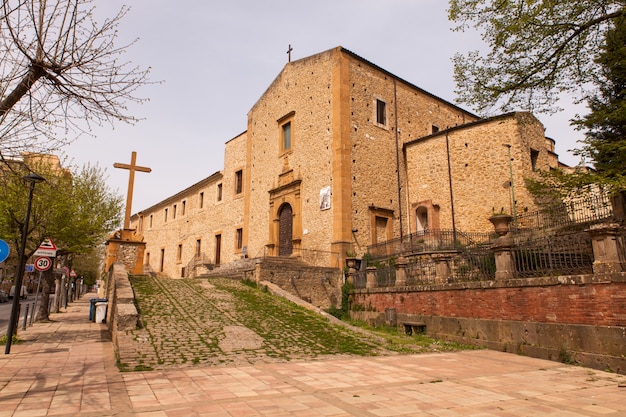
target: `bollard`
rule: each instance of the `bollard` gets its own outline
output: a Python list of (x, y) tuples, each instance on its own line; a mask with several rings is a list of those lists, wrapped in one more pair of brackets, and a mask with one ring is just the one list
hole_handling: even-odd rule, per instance
[(28, 319), (29, 304), (26, 304), (26, 305), (23, 322), (22, 330), (26, 330), (26, 327)]
[(13, 324), (14, 322), (13, 331), (13, 335), (17, 335), (19, 324), (19, 318), (21, 310), (21, 304), (18, 304), (17, 308), (17, 312), (14, 319)]
[(35, 304), (37, 303), (32, 303), (32, 308), (29, 322), (29, 326), (32, 326), (34, 318), (35, 309), (36, 305)]

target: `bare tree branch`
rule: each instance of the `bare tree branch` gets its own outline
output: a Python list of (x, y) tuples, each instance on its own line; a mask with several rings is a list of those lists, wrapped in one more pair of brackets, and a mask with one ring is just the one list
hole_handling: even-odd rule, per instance
[(125, 6), (115, 16), (98, 24), (94, 19), (93, 0), (3, 0), (0, 12), (0, 157), (14, 156), (25, 150), (43, 152), (54, 150), (84, 133), (89, 133), (92, 125), (112, 124), (116, 122), (134, 123), (138, 120), (128, 112), (128, 103), (140, 103), (146, 100), (135, 95), (139, 87), (148, 83), (149, 69), (143, 69), (121, 58), (133, 43), (120, 46), (116, 45), (118, 26), (129, 10)]

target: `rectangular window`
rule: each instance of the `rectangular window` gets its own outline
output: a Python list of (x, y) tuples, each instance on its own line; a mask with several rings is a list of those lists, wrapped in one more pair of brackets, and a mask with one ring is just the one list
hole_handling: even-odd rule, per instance
[(291, 122), (288, 122), (282, 125), (282, 149), (283, 151), (287, 151), (291, 149)]
[(199, 208), (203, 208), (204, 194), (204, 192), (200, 192), (199, 195)]
[(177, 262), (181, 262), (182, 257), (182, 253), (183, 245), (181, 244), (179, 244), (177, 250), (176, 256), (176, 260)]
[(386, 104), (384, 101), (377, 99), (376, 102), (376, 120), (379, 125), (386, 125)]
[(218, 183), (220, 184), (217, 184), (217, 202), (222, 201), (222, 183)]
[(186, 212), (186, 200), (184, 200), (183, 202), (182, 200), (181, 215), (184, 216)]
[(531, 161), (532, 171), (537, 171), (537, 163), (539, 155), (539, 151), (532, 149), (530, 151)]
[(242, 228), (238, 228), (236, 231), (236, 249), (240, 250), (242, 248), (243, 244), (243, 230)]
[(164, 270), (164, 266), (165, 250), (163, 247), (161, 250), (161, 254), (160, 265), (159, 272), (163, 272)]
[(200, 257), (201, 255), (201, 241), (202, 240), (198, 239), (196, 241), (196, 248), (195, 255), (196, 257)]
[(153, 215), (151, 214), (149, 218), (149, 227), (152, 228), (153, 226)]
[(164, 213), (164, 222), (167, 222), (168, 218), (168, 210), (169, 209), (165, 208)]
[(177, 205), (175, 205), (177, 204), (173, 205), (173, 213), (172, 218), (175, 219), (176, 219), (177, 211)]
[(242, 193), (243, 189), (243, 172), (242, 170), (238, 170), (235, 174), (235, 194), (239, 194)]

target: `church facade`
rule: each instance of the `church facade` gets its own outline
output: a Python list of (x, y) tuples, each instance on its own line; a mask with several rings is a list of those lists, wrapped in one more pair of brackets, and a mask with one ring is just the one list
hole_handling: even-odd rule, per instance
[(363, 255), (368, 246), (421, 230), (454, 228), (465, 231), (492, 231), (488, 218), (494, 210), (508, 212), (536, 210), (535, 204), (524, 186), (524, 179), (559, 165), (552, 140), (544, 137), (543, 125), (529, 113), (512, 113), (484, 119), (433, 95), (340, 46), (287, 64), (248, 113), (247, 130), (225, 143), (224, 169), (132, 216), (130, 227), (146, 245), (144, 260), (147, 269), (171, 277), (185, 276), (198, 263), (214, 267), (231, 263), (244, 258), (269, 257), (296, 257), (316, 266), (341, 267), (346, 256)]

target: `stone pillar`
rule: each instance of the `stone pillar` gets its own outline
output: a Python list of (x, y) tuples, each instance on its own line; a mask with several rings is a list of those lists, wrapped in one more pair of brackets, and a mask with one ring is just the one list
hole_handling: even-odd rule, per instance
[(592, 244), (594, 256), (593, 271), (597, 274), (623, 272), (624, 270), (620, 261), (620, 248), (618, 240), (622, 238), (618, 234), (619, 228), (619, 224), (598, 224), (590, 227), (587, 231), (590, 235), (592, 239)]
[(451, 255), (443, 254), (433, 254), (432, 257), (435, 263), (436, 281), (439, 283), (444, 283), (448, 282), (448, 278), (451, 278), (452, 276), (449, 260), (451, 259)]
[(376, 272), (377, 268), (373, 266), (369, 266), (366, 270), (366, 288), (369, 289), (375, 288), (377, 287), (376, 276)]
[(398, 287), (403, 287), (407, 285), (407, 277), (406, 270), (408, 262), (407, 258), (402, 257), (398, 257), (395, 264), (395, 273), (396, 271), (395, 286)]
[(496, 271), (495, 276), (496, 280), (500, 280), (509, 279), (514, 277), (515, 267), (512, 251), (514, 244), (513, 238), (508, 237), (500, 237), (493, 242), (492, 249), (495, 255)]
[(256, 263), (255, 265), (254, 274), (254, 281), (258, 284), (260, 283), (261, 279), (261, 265), (260, 263)]

